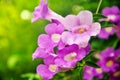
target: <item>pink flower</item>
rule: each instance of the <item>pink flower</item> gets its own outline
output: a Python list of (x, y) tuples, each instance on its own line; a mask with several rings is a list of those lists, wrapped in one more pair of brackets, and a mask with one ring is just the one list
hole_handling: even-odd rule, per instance
[(111, 22), (117, 24), (119, 23), (120, 15), (120, 11), (118, 7), (117, 6), (114, 6), (110, 7), (106, 7), (102, 10), (102, 14), (108, 18), (104, 20), (106, 20)]
[(50, 24), (48, 24), (45, 28), (45, 30), (47, 34), (41, 34), (38, 38), (38, 46), (39, 46), (36, 50), (33, 55), (33, 59), (38, 58), (44, 58), (48, 56), (49, 55), (53, 54), (54, 52), (54, 47), (57, 46), (58, 46), (59, 49), (64, 48), (65, 45), (64, 44), (61, 40), (61, 35), (64, 30), (64, 26), (60, 24), (52, 23)]
[(41, 0), (41, 2), (39, 6), (37, 7), (36, 8), (33, 14), (34, 14), (34, 18), (32, 20), (33, 23), (35, 21), (43, 18), (44, 19), (51, 21), (55, 20), (59, 22), (63, 25), (64, 25), (65, 29), (69, 31), (68, 32), (64, 32), (62, 35), (62, 41), (67, 44), (69, 45), (74, 44), (78, 44), (80, 48), (81, 47), (86, 47), (88, 44), (90, 37), (91, 36), (95, 36), (99, 33), (101, 28), (99, 23), (97, 22), (93, 23), (93, 17), (91, 12), (86, 10), (87, 11), (81, 11), (77, 16), (73, 15), (69, 15), (64, 18), (58, 14), (54, 12), (50, 9), (48, 8), (47, 1), (46, 2), (43, 0)]
[(54, 12), (50, 9), (48, 7), (48, 0), (41, 0), (40, 5), (36, 7), (34, 12), (33, 13), (34, 19), (33, 17), (32, 22), (36, 22), (34, 21), (41, 19), (46, 19), (50, 21), (52, 21), (52, 19), (54, 19), (59, 20), (57, 19), (62, 20), (63, 18), (63, 17)]
[(64, 32), (63, 31), (62, 38), (63, 42), (65, 42), (65, 43), (70, 45), (73, 44), (78, 44), (80, 48), (81, 47), (85, 47), (87, 46), (91, 36), (96, 36), (100, 31), (101, 27), (99, 23), (97, 22), (93, 23), (93, 17), (91, 12), (86, 10), (85, 11), (81, 11), (77, 16), (73, 15), (69, 15), (65, 17), (65, 19), (61, 22), (65, 27), (68, 31)]
[(74, 44), (72, 45), (70, 45), (66, 47), (63, 49), (57, 51), (57, 56), (55, 60), (56, 65), (60, 66), (60, 68), (66, 70), (66, 69), (70, 69), (75, 67), (77, 62), (83, 59), (87, 54), (90, 50), (90, 47), (88, 46), (85, 48), (83, 48), (79, 49), (78, 45)]
[(85, 66), (83, 74), (85, 74), (83, 76), (84, 80), (92, 80), (93, 77), (96, 77), (100, 79), (103, 77), (103, 70), (100, 68), (96, 68), (89, 66)]
[(99, 34), (98, 35), (99, 38), (105, 39), (109, 39), (109, 36), (113, 35), (115, 31), (115, 28), (113, 27), (109, 27), (105, 28), (102, 28)]
[(116, 56), (114, 55), (116, 55), (115, 51), (112, 47), (108, 47), (108, 48), (102, 51), (100, 55), (101, 57), (99, 61), (97, 63), (102, 69), (104, 72), (108, 72), (113, 71), (111, 72), (115, 71), (115, 70), (118, 65), (116, 61)]
[(58, 67), (54, 62), (55, 57), (53, 56), (48, 56), (48, 57), (44, 59), (44, 64), (42, 64), (38, 65), (37, 69), (37, 73), (43, 78), (45, 79), (43, 80), (48, 80), (52, 78), (58, 71)]

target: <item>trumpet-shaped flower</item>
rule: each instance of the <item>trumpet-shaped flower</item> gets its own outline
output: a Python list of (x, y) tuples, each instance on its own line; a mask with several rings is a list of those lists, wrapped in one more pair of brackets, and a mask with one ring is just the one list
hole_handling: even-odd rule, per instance
[(69, 15), (65, 17), (65, 19), (61, 22), (65, 27), (68, 31), (67, 31), (62, 34), (62, 39), (64, 43), (65, 41), (65, 43), (70, 45), (73, 44), (78, 44), (80, 48), (81, 47), (86, 47), (88, 44), (90, 37), (91, 36), (96, 36), (100, 31), (101, 27), (99, 23), (97, 22), (93, 23), (93, 17), (91, 12), (86, 10), (87, 11), (81, 11), (77, 16), (73, 15)]
[(104, 39), (108, 39), (110, 35), (113, 35), (115, 31), (114, 27), (108, 27), (106, 28), (102, 28), (99, 34), (98, 33), (98, 37)]
[(51, 51), (47, 51), (43, 48), (38, 47), (35, 51), (32, 56), (33, 59), (40, 58), (45, 58), (50, 55), (53, 54), (53, 51), (49, 52)]
[(120, 78), (120, 65), (119, 65), (114, 72), (110, 72), (110, 80), (119, 80)]
[(88, 66), (85, 66), (84, 71), (84, 75), (83, 76), (84, 80), (92, 80), (93, 77), (96, 77), (100, 79), (103, 77), (103, 73), (102, 75), (103, 72), (101, 68), (96, 68)]
[(59, 49), (63, 48), (65, 46), (63, 42), (61, 40), (61, 35), (64, 30), (64, 29), (63, 25), (54, 23), (50, 24), (48, 24), (45, 28), (45, 30), (47, 34), (43, 34), (38, 37), (38, 46), (39, 46), (36, 50), (33, 55), (33, 59), (36, 58), (44, 58), (48, 55), (50, 54), (51, 56), (51, 53), (54, 53), (54, 47), (57, 46), (58, 46)]
[(101, 67), (104, 72), (115, 71), (115, 70), (118, 65), (116, 62), (115, 52), (113, 48), (109, 47), (111, 48), (108, 48), (105, 50), (101, 52), (101, 59), (97, 62), (100, 67)]
[(61, 66), (59, 67), (65, 69), (74, 68), (76, 64), (76, 63), (84, 58), (88, 52), (87, 53), (88, 49), (87, 51), (88, 48), (84, 49), (83, 48), (79, 49), (78, 45), (74, 44), (72, 45), (71, 45), (67, 47), (63, 48), (65, 49), (58, 50), (57, 55), (58, 55), (55, 60), (55, 63), (59, 66)]
[(46, 19), (50, 21), (52, 21), (52, 19), (54, 19), (59, 20), (57, 19), (62, 20), (63, 18), (63, 17), (54, 12), (50, 9), (48, 7), (48, 0), (41, 0), (40, 5), (36, 7), (34, 13), (33, 12), (34, 19), (33, 17), (32, 22), (36, 22), (34, 21), (41, 19)]
[(58, 71), (58, 67), (54, 62), (55, 56), (48, 56), (48, 57), (44, 59), (44, 64), (42, 64), (38, 65), (37, 69), (37, 73), (43, 78), (45, 79), (43, 80), (48, 80), (52, 78)]
[(62, 42), (61, 39), (61, 34), (62, 34), (64, 30), (64, 26), (60, 24), (52, 23), (50, 24), (48, 24), (45, 28), (45, 30), (47, 34), (45, 35), (40, 35), (40, 37), (38, 39), (38, 44), (39, 46), (45, 48), (49, 48), (47, 49), (51, 48), (54, 49), (52, 48), (56, 46), (61, 43), (59, 42)]
[(102, 29), (98, 37), (106, 39), (108, 39), (110, 35), (114, 34), (115, 31), (117, 35), (120, 39), (120, 26), (119, 28), (120, 24), (120, 11), (118, 7), (116, 6), (112, 6), (114, 7), (107, 7), (102, 10), (102, 14), (108, 18), (104, 18), (103, 20), (106, 20), (111, 22), (117, 26), (111, 27), (111, 30), (109, 26), (109, 28), (102, 28)]
[(118, 7), (116, 6), (112, 6), (114, 7), (107, 7), (102, 10), (102, 14), (108, 18), (105, 20), (110, 21), (116, 24), (118, 23), (120, 16), (120, 11)]

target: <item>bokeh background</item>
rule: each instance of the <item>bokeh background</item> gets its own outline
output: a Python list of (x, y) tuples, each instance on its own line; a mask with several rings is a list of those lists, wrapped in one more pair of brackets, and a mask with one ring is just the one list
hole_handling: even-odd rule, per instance
[[(47, 23), (49, 23), (48, 21), (44, 20), (40, 20), (33, 23), (31, 23), (32, 13), (33, 12), (35, 7), (39, 4), (40, 1), (38, 0), (0, 0), (0, 80), (43, 80), (37, 75), (36, 74), (36, 66), (42, 62), (42, 60), (38, 59), (37, 61), (37, 59), (33, 61), (32, 59), (32, 55), (35, 50), (37, 47), (37, 39), (40, 34), (44, 33), (44, 28)], [(49, 0), (49, 7), (54, 11), (59, 14), (63, 16), (65, 16), (69, 14), (76, 14), (80, 11), (86, 9), (90, 10), (94, 13), (95, 13), (99, 0)], [(57, 74), (53, 80), (76, 80), (77, 71), (69, 71), (65, 73), (61, 73)], [(120, 7), (120, 0), (103, 0), (99, 13), (101, 12), (101, 11), (104, 7), (116, 5)], [(95, 47), (97, 43), (95, 40), (95, 44), (94, 42), (93, 44)], [(102, 39), (101, 43), (101, 45), (103, 41)]]

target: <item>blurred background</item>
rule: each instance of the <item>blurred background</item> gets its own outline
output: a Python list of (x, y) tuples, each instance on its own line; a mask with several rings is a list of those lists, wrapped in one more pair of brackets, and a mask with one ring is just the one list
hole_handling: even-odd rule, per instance
[[(43, 33), (44, 33), (44, 28), (47, 23), (49, 23), (48, 21), (42, 20), (37, 21), (33, 23), (31, 23), (32, 13), (33, 12), (35, 7), (39, 4), (40, 1), (38, 0), (0, 0), (0, 80), (42, 80), (39, 76), (35, 74), (36, 72), (36, 66), (41, 63), (41, 60), (40, 59), (32, 61), (32, 55), (35, 50), (37, 47), (38, 46), (37, 43), (38, 36)], [(49, 7), (54, 11), (59, 14), (63, 16), (65, 16), (69, 14), (76, 14), (80, 11), (86, 9), (90, 10), (94, 13), (95, 13), (99, 0), (49, 0)], [(77, 73), (74, 71), (69, 71), (71, 72), (61, 73), (57, 74), (53, 80), (69, 80), (72, 76), (72, 78), (76, 76), (75, 75), (71, 75)], [(110, 6), (108, 7), (115, 5), (120, 6), (120, 0), (103, 0), (103, 2), (99, 12), (105, 7)], [(76, 80), (75, 77), (74, 80)]]

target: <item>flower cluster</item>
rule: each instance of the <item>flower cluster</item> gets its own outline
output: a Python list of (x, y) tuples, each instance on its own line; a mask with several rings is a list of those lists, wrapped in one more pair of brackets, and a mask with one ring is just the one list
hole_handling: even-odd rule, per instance
[(112, 6), (114, 7), (107, 7), (102, 10), (102, 14), (108, 18), (102, 19), (101, 20), (105, 21), (109, 21), (114, 24), (116, 25), (114, 26), (110, 26), (106, 28), (102, 28), (98, 36), (99, 38), (108, 39), (110, 35), (113, 35), (116, 31), (116, 33), (119, 39), (120, 37), (120, 9), (116, 6)]
[(100, 67), (101, 68), (95, 68), (88, 66), (85, 67), (84, 74), (84, 79), (86, 80), (90, 80), (94, 77), (96, 77), (100, 79), (102, 79), (104, 74), (107, 73), (109, 73), (107, 74), (111, 77), (110, 78), (109, 80), (119, 80), (120, 78), (120, 63), (119, 65), (120, 61), (120, 48), (116, 50), (115, 50), (111, 47), (108, 48), (104, 50), (99, 54), (95, 55), (95, 57), (99, 59), (97, 63)]
[(32, 19), (32, 23), (33, 22), (40, 19), (45, 19), (50, 21), (51, 23), (46, 26), (45, 29), (46, 34), (41, 34), (38, 38), (38, 47), (34, 53), (32, 57), (34, 58), (32, 59), (38, 58), (42, 58), (44, 63), (45, 64), (40, 64), (37, 68), (37, 73), (46, 80), (48, 80), (52, 78), (55, 74), (59, 72), (64, 71), (71, 70), (69, 69), (75, 68), (76, 64), (80, 61), (89, 53), (90, 49), (89, 41), (91, 36), (95, 36), (98, 34), (99, 34), (101, 27), (99, 23), (97, 22), (93, 22), (93, 16), (91, 12), (87, 10), (82, 11), (77, 15), (69, 15), (65, 17), (63, 17), (56, 13), (51, 10), (48, 6), (47, 0), (41, 0), (40, 5), (36, 7), (34, 13), (33, 12), (34, 18)]

